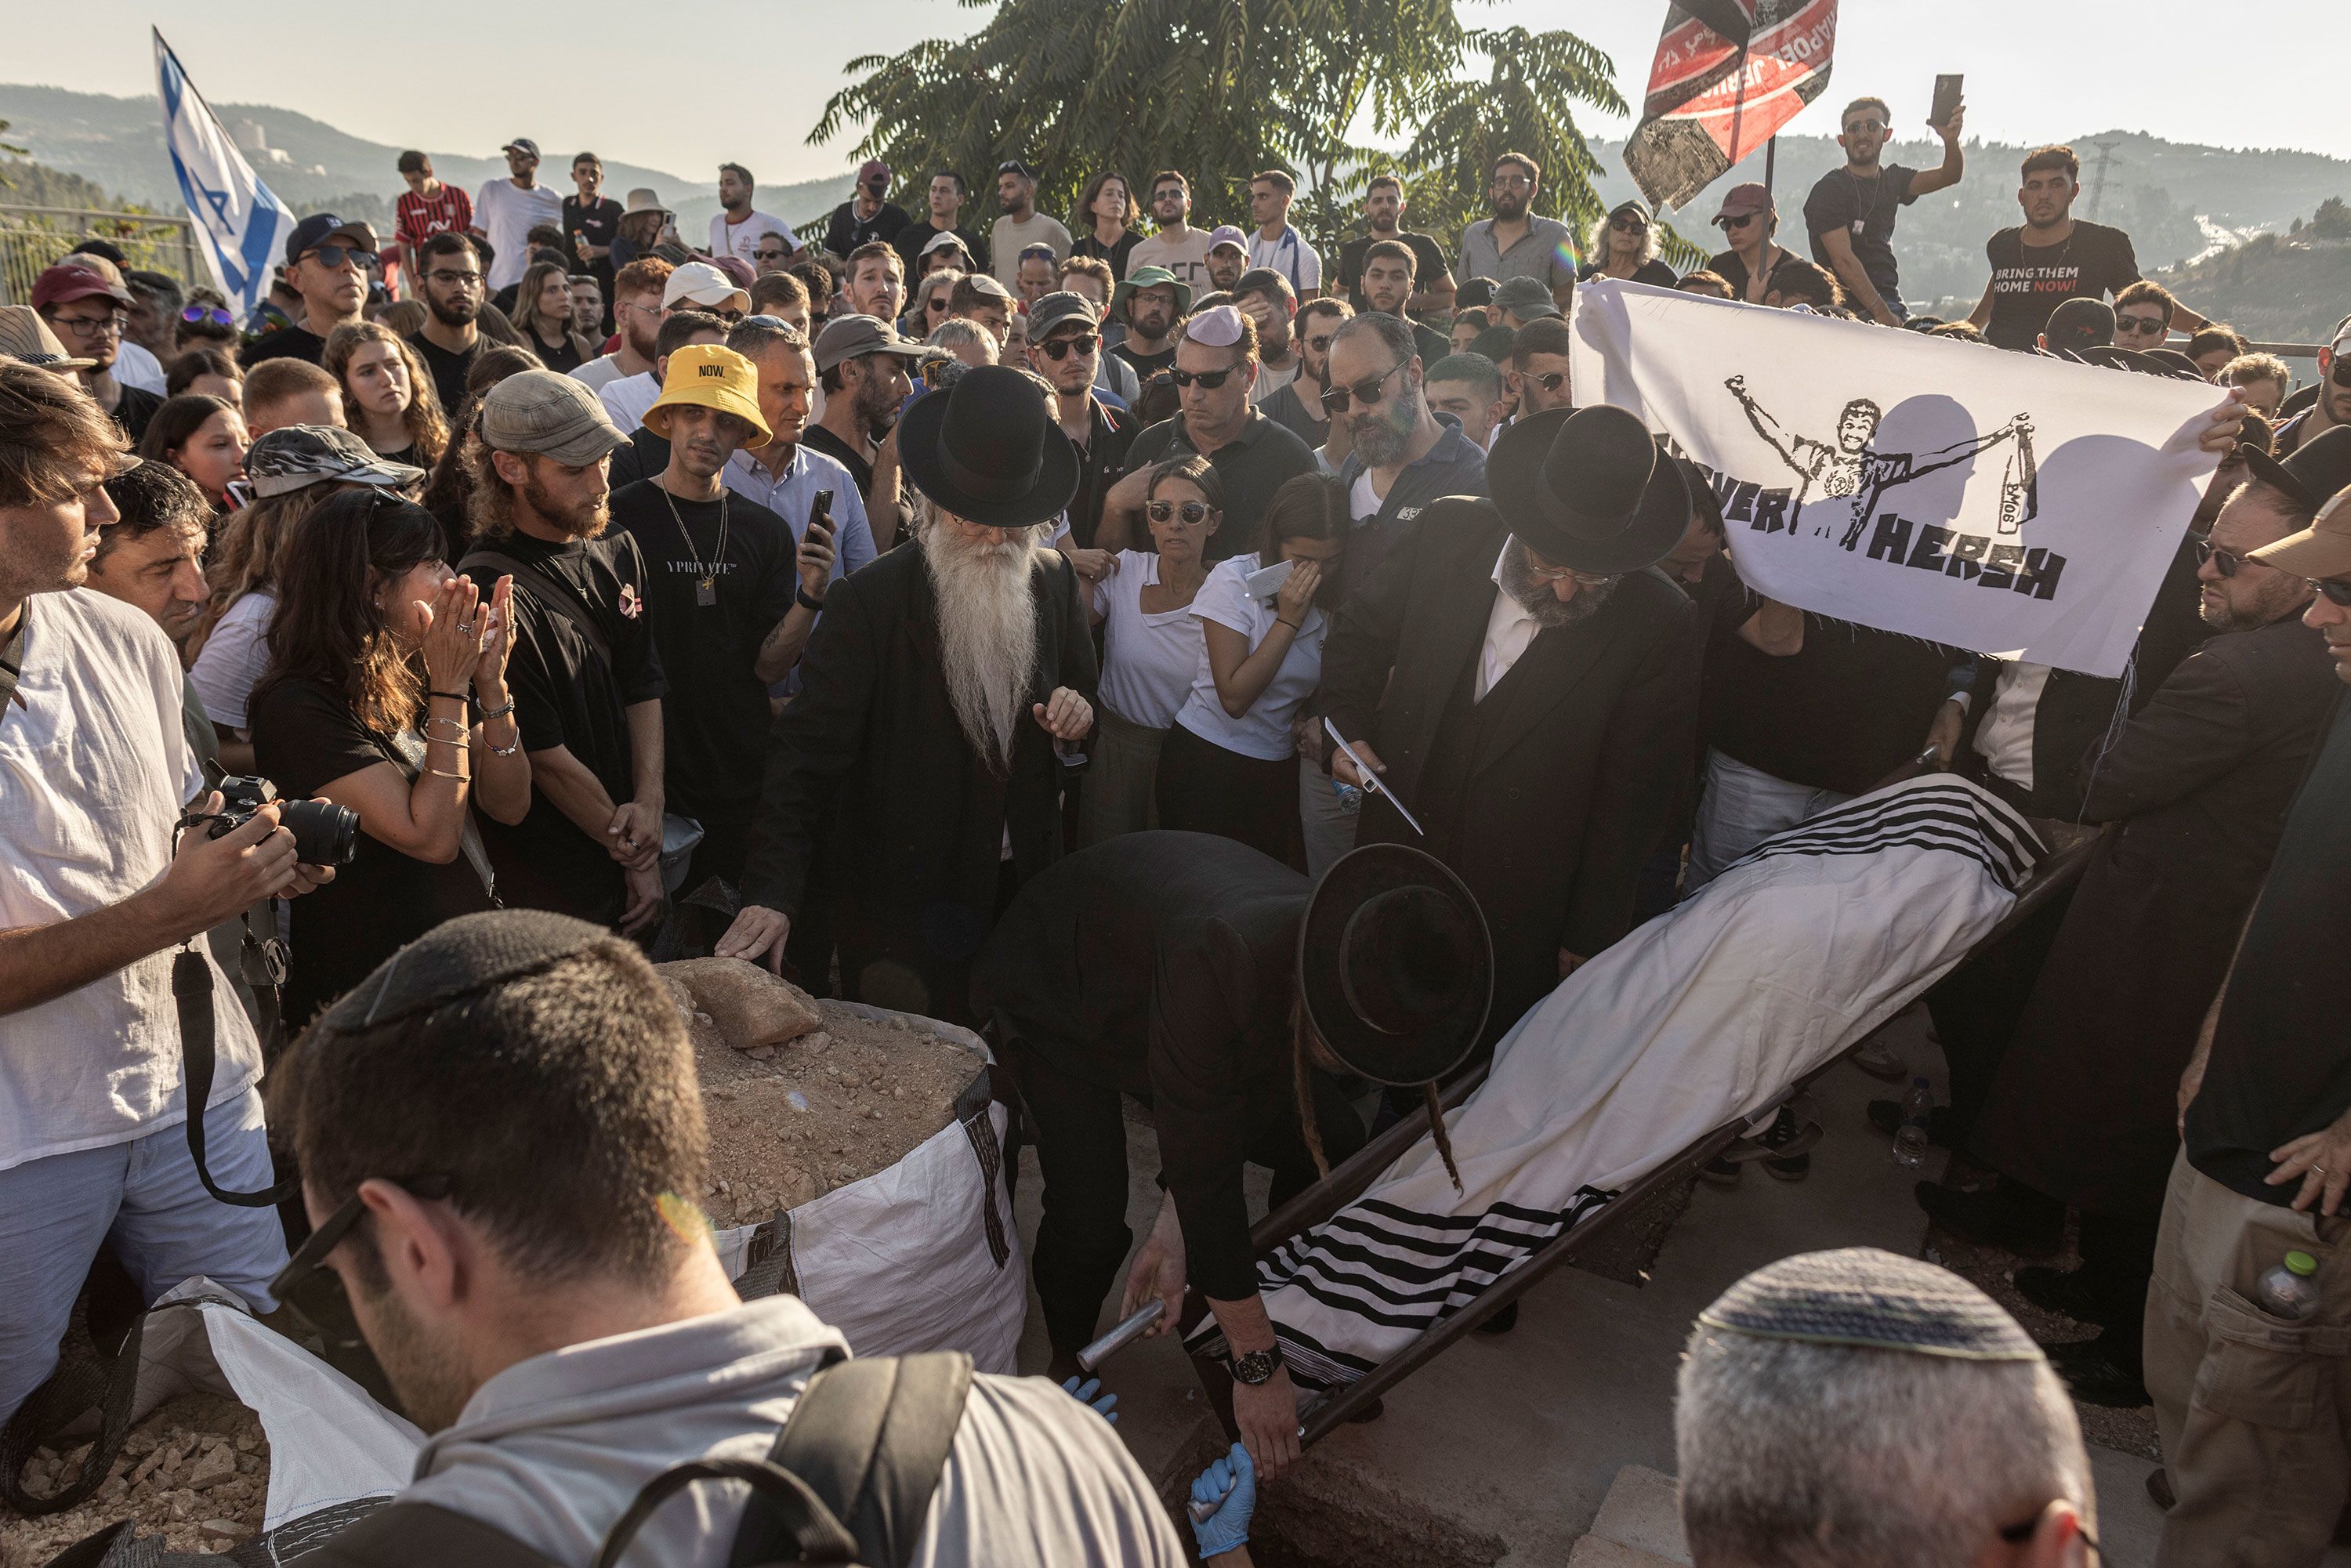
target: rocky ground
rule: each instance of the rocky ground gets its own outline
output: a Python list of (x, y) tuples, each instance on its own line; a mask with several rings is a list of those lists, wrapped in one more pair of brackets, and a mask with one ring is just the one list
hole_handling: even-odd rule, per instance
[[(29, 1519), (0, 1510), (0, 1568), (39, 1568), (62, 1550), (122, 1520), (131, 1520), (141, 1538), (161, 1536), (165, 1550), (187, 1552), (223, 1552), (261, 1530), (268, 1483), (269, 1448), (257, 1415), (233, 1399), (195, 1393), (167, 1401), (133, 1427), (104, 1482), (90, 1499), (61, 1513)], [(89, 1445), (38, 1449), (26, 1469), (25, 1484), (36, 1495), (52, 1495), (78, 1477)]]

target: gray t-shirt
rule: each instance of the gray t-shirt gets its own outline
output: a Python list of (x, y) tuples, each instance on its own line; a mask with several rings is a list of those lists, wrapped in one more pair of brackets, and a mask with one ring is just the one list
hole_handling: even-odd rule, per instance
[(1499, 248), (1490, 218), (1473, 223), (1463, 233), (1461, 254), (1456, 267), (1456, 282), (1463, 283), (1481, 276), (1499, 283), (1516, 277), (1533, 277), (1555, 291), (1573, 283), (1575, 267), (1573, 237), (1566, 225), (1554, 219), (1531, 214), (1527, 233), (1506, 249)]
[(1017, 293), (1019, 252), (1031, 244), (1050, 244), (1054, 249), (1057, 265), (1071, 254), (1072, 240), (1068, 229), (1056, 219), (1032, 211), (1029, 219), (1017, 223), (1007, 216), (998, 218), (989, 235), (991, 271), (998, 280)]

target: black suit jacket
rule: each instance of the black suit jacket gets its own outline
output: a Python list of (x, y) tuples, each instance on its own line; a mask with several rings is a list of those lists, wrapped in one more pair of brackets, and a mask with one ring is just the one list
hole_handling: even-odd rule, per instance
[[(1450, 863), (1479, 900), (1496, 945), (1498, 986), (1490, 1039), (1554, 985), (1560, 948), (1591, 957), (1628, 929), (1640, 865), (1656, 844), (1697, 742), (1701, 643), (1690, 622), (1696, 608), (1667, 579), (1652, 570), (1623, 578), (1601, 610), (1575, 626), (1543, 630), (1487, 699), (1465, 801), (1427, 803), (1458, 820)], [(1498, 587), (1490, 579), (1508, 531), (1490, 501), (1458, 497), (1437, 501), (1395, 538), (1378, 571), (1339, 612), (1324, 645), (1321, 709), (1351, 738), (1368, 737), (1399, 795), (1418, 812), (1432, 747), (1466, 667), (1479, 658)], [(1357, 841), (1420, 842), (1395, 811), (1374, 797), (1365, 803)]]
[(1037, 603), (1036, 664), (1018, 725), (1010, 778), (998, 778), (967, 743), (946, 687), (933, 580), (921, 549), (912, 541), (833, 584), (800, 661), (801, 689), (773, 723), (744, 901), (798, 915), (829, 807), (842, 872), (839, 936), (843, 978), (851, 996), (959, 1021), (968, 1019), (967, 970), (993, 923), (1001, 875), (1000, 845), (1008, 828), (1016, 876), (1031, 876), (1061, 855), (1061, 765), (1048, 733), (1024, 709), (1065, 685), (1093, 700), (1098, 667), (1074, 573), (1058, 552), (1039, 549), (1030, 555), (1030, 588)]

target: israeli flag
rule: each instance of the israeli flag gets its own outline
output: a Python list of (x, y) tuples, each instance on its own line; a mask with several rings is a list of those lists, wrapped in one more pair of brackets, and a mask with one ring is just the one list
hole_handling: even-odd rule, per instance
[(186, 207), (192, 215), (201, 251), (217, 286), (246, 315), (258, 306), (268, 291), (274, 265), (281, 258), (286, 239), (297, 222), (295, 215), (259, 179), (188, 77), (158, 29), (153, 37), (167, 145)]

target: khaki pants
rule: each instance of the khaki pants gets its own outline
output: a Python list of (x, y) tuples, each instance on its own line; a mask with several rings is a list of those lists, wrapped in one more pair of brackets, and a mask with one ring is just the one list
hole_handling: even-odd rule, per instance
[(1160, 747), (1167, 731), (1134, 724), (1102, 706), (1096, 708), (1098, 726), (1088, 768), (1080, 788), (1076, 848), (1083, 849), (1119, 834), (1158, 828), (1155, 789)]
[[(2154, 1399), (2168, 1474), (2179, 1502), (2166, 1518), (2157, 1568), (2297, 1568), (2320, 1563), (2351, 1485), (2351, 1214), (2325, 1219), (2244, 1197), (2197, 1172), (2181, 1154), (2172, 1170), (2145, 1318), (2145, 1381)], [(2292, 1249), (2317, 1258), (2322, 1303), (2316, 1315), (2289, 1324), (2255, 1305), (2256, 1281)]]

